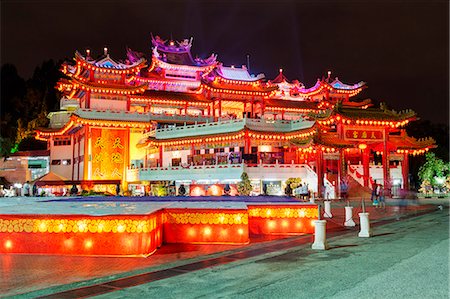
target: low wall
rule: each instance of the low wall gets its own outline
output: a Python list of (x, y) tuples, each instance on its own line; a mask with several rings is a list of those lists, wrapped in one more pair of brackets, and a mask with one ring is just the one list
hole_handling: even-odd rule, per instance
[(84, 255), (103, 256), (107, 255), (128, 256), (146, 256), (152, 254), (159, 247), (165, 243), (210, 244), (245, 244), (249, 242), (251, 235), (292, 234), (314, 233), (313, 220), (317, 219), (318, 210), (317, 205), (298, 203), (267, 203), (246, 205), (242, 208), (212, 207), (207, 208), (189, 207), (188, 203), (180, 203), (177, 208), (163, 208), (144, 215), (104, 215), (0, 214), (0, 253), (54, 254), (59, 255)]

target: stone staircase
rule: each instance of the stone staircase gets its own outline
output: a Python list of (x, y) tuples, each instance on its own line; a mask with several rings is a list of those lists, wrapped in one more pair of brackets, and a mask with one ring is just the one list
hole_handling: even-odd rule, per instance
[(356, 180), (349, 176), (348, 177), (349, 184), (348, 197), (351, 199), (359, 199), (363, 198), (366, 199), (370, 199), (372, 190), (368, 187), (361, 186)]

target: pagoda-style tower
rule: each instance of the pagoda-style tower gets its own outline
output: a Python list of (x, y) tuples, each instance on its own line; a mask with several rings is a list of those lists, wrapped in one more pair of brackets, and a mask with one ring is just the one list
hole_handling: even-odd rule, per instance
[(134, 150), (129, 145), (136, 137), (152, 127), (149, 117), (135, 113), (130, 113), (130, 96), (139, 93), (143, 93), (146, 89), (146, 84), (137, 82), (132, 79), (146, 66), (146, 59), (128, 56), (134, 61), (119, 62), (111, 58), (105, 47), (104, 54), (97, 59), (92, 59), (89, 49), (85, 57), (76, 51), (73, 63), (64, 63), (60, 70), (68, 77), (61, 79), (56, 86), (62, 92), (61, 107), (62, 111), (49, 114), (51, 127), (38, 129), (36, 139), (47, 140), (50, 151), (51, 171), (75, 183), (92, 187), (95, 184), (111, 185), (108, 191), (116, 190), (114, 184), (121, 183), (124, 179), (126, 170), (129, 165), (130, 154)]

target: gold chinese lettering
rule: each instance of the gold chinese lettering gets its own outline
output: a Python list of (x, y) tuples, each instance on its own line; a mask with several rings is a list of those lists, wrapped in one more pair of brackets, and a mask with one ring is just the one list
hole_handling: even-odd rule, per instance
[(361, 138), (365, 139), (366, 137), (367, 139), (367, 132), (365, 131), (363, 131)]
[(116, 152), (117, 153), (113, 153), (111, 156), (111, 161), (115, 163), (122, 163), (123, 161), (122, 156), (121, 154)]
[(103, 162), (105, 159), (106, 158), (105, 153), (101, 152), (99, 153), (94, 156), (94, 162)]
[(112, 177), (117, 177), (121, 178), (122, 176), (122, 175), (116, 167), (111, 174)]
[(120, 137), (117, 137), (115, 140), (113, 145), (112, 148), (118, 148), (123, 149), (123, 144), (122, 146)]
[(370, 139), (371, 138), (372, 139), (376, 139), (375, 132), (372, 132), (371, 135)]
[(96, 177), (103, 177), (104, 175), (100, 170), (99, 168), (96, 168), (93, 175)]
[(96, 140), (94, 148), (95, 146), (95, 148), (99, 147), (103, 149), (104, 147), (105, 149), (105, 145), (106, 141), (104, 138), (100, 137), (99, 136)]
[(358, 138), (358, 131), (353, 131), (353, 138)]

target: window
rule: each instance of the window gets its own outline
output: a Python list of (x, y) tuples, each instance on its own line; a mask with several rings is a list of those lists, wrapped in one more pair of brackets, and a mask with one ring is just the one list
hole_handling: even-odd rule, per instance
[(63, 159), (62, 161), (62, 165), (71, 165), (71, 159)]
[(172, 166), (179, 166), (181, 163), (181, 158), (173, 158), (172, 161)]
[(51, 163), (51, 165), (61, 165), (61, 160), (52, 160)]
[(53, 144), (55, 146), (71, 145), (71, 141), (70, 137), (68, 138), (55, 138)]

